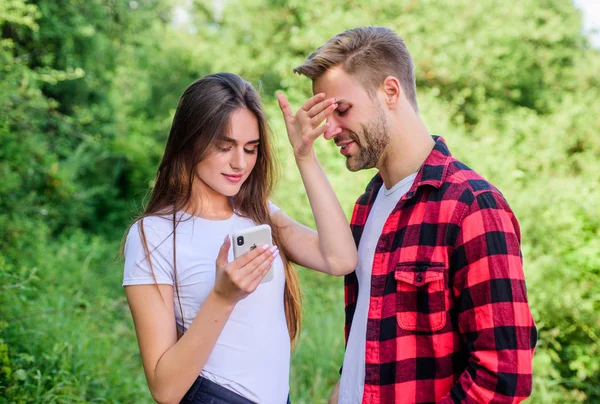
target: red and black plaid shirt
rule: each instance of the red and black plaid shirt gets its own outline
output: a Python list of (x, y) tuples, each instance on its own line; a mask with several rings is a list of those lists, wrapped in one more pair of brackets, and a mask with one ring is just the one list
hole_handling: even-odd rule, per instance
[[(366, 370), (363, 403), (371, 404), (404, 403), (516, 403), (529, 396), (532, 388), (532, 360), (537, 334), (527, 301), (520, 246), (520, 231), (518, 223), (506, 200), (496, 188), (451, 155), (443, 139), (434, 136), (436, 143), (417, 176), (412, 187), (401, 199), (386, 221), (377, 245), (373, 260), (366, 340)], [(373, 179), (355, 205), (351, 225), (357, 246), (370, 210), (383, 182), (379, 173)], [(345, 278), (346, 336), (347, 341), (358, 295), (358, 280), (354, 272)]]

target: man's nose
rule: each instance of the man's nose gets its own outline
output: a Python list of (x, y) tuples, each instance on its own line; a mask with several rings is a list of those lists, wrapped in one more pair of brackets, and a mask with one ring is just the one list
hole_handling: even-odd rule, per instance
[(335, 135), (341, 132), (339, 124), (339, 123), (334, 115), (327, 117), (326, 122), (329, 126), (324, 133), (324, 138), (328, 140), (332, 139)]

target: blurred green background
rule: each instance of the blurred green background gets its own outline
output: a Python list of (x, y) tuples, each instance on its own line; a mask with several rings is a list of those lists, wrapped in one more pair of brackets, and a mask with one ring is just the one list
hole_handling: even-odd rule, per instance
[[(360, 25), (385, 25), (404, 37), (415, 60), (420, 110), (430, 131), (444, 136), (454, 154), (500, 188), (521, 221), (528, 294), (540, 335), (535, 357), (533, 403), (600, 402), (600, 53), (582, 33), (582, 13), (568, 0), (390, 0), (325, 2), (302, 0), (175, 1), (171, 0), (0, 0), (0, 375), (0, 402), (66, 403), (77, 402), (143, 403), (152, 401), (147, 389), (132, 323), (121, 285), (123, 263), (116, 259), (122, 234), (141, 207), (161, 156), (176, 103), (186, 84), (206, 74), (221, 71), (237, 72), (260, 89), (277, 141), (282, 176), (273, 200), (298, 221), (313, 225), (310, 209), (291, 155), (275, 99), (276, 90), (283, 90), (295, 108), (310, 94), (310, 81), (290, 72), (324, 41), (343, 30)], [(343, 281), (299, 268), (304, 292), (304, 329), (292, 362), (291, 397), (294, 403), (323, 403), (336, 380), (343, 355)], [(315, 147), (347, 214), (373, 172), (349, 173), (333, 143), (320, 140)]]

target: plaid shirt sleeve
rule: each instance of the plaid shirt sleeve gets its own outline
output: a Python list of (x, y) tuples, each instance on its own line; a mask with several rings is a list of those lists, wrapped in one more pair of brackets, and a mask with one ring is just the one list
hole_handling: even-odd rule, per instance
[(441, 403), (517, 403), (529, 396), (532, 388), (532, 360), (537, 334), (534, 322), (527, 301), (520, 246), (520, 232), (518, 223), (504, 198), (496, 189), (473, 193), (473, 203), (466, 209), (451, 256), (452, 293), (456, 303), (459, 333), (468, 352), (468, 365), (448, 394), (442, 398)]

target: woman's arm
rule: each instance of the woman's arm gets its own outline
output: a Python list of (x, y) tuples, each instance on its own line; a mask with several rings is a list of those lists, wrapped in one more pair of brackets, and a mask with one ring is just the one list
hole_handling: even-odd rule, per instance
[(125, 290), (134, 321), (144, 368), (149, 388), (155, 400), (160, 403), (179, 403), (199, 375), (209, 357), (224, 326), (237, 302), (254, 291), (270, 267), (279, 252), (275, 249), (258, 248), (229, 263), (226, 258), (230, 243), (228, 238), (220, 249), (216, 264), (216, 282), (186, 333), (177, 341), (173, 299), (173, 287), (169, 285), (144, 285), (126, 286)]
[(334, 99), (324, 100), (324, 94), (319, 94), (309, 99), (295, 115), (291, 114), (291, 109), (284, 95), (280, 93), (278, 97), (280, 107), (283, 113), (289, 138), (294, 150), (294, 154), (315, 220), (318, 233), (292, 220), (282, 212), (278, 211), (273, 216), (274, 223), (282, 229), (282, 241), (293, 262), (312, 269), (338, 276), (347, 274), (355, 270), (357, 263), (357, 252), (347, 219), (331, 186), (314, 152), (313, 142), (327, 130), (328, 124), (320, 125), (337, 107)]
[(338, 381), (334, 387), (333, 388), (328, 401), (329, 404), (338, 404), (339, 394), (340, 385), (340, 381), (338, 379)]

